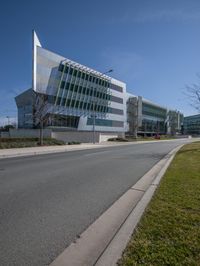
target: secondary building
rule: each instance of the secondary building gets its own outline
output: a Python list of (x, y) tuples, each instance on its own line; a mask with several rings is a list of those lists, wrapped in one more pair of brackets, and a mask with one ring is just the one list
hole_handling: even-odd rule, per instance
[(128, 129), (128, 133), (135, 136), (138, 135), (144, 135), (148, 136), (166, 134), (170, 134), (174, 135), (181, 132), (183, 124), (183, 114), (176, 110), (172, 110), (154, 103), (140, 96), (136, 96), (129, 93), (127, 93), (127, 113)]
[(196, 135), (200, 135), (200, 114), (196, 114), (198, 115), (195, 115), (184, 117), (184, 132), (185, 134)]

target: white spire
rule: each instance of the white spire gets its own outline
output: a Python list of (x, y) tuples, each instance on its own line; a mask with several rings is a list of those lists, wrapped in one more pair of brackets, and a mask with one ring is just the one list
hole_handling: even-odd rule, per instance
[(36, 78), (37, 58), (37, 47), (42, 47), (40, 42), (35, 31), (33, 29), (32, 34), (32, 88), (35, 92), (37, 89), (36, 87), (37, 83), (36, 79), (37, 77)]
[(33, 45), (36, 46), (42, 47), (42, 46), (35, 31), (33, 29)]

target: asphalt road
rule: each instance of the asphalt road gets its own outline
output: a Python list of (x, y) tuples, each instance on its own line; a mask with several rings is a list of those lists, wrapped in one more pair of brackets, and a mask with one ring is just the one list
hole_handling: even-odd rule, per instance
[(177, 141), (150, 143), (85, 150), (62, 153), (6, 159), (0, 160), (0, 266), (18, 265), (35, 266), (47, 265), (51, 262), (93, 222), (130, 187), (142, 176), (157, 162), (172, 149), (188, 140), (179, 140)]

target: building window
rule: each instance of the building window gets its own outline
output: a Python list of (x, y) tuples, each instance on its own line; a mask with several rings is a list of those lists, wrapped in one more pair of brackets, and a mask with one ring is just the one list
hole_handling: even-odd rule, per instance
[(58, 68), (58, 71), (63, 72), (64, 66), (63, 64), (60, 64)]
[(70, 70), (69, 74), (72, 75), (73, 71), (73, 68), (70, 68)]
[(68, 73), (69, 67), (67, 66), (65, 66), (65, 68), (64, 72), (67, 73)]

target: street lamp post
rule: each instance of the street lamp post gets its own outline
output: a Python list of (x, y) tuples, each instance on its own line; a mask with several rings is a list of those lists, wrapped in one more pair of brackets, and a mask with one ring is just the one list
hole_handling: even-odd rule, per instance
[(9, 118), (11, 117), (7, 116), (8, 124), (9, 126), (10, 123)]
[(95, 102), (93, 99), (93, 144), (95, 144), (95, 129), (96, 117), (95, 106)]
[[(96, 133), (95, 135), (96, 130), (95, 132), (96, 117), (95, 105), (96, 101), (95, 100), (91, 101), (93, 102), (93, 144), (95, 144), (95, 137)], [(101, 74), (100, 76), (102, 76), (109, 73), (113, 72), (113, 69), (111, 69)]]

